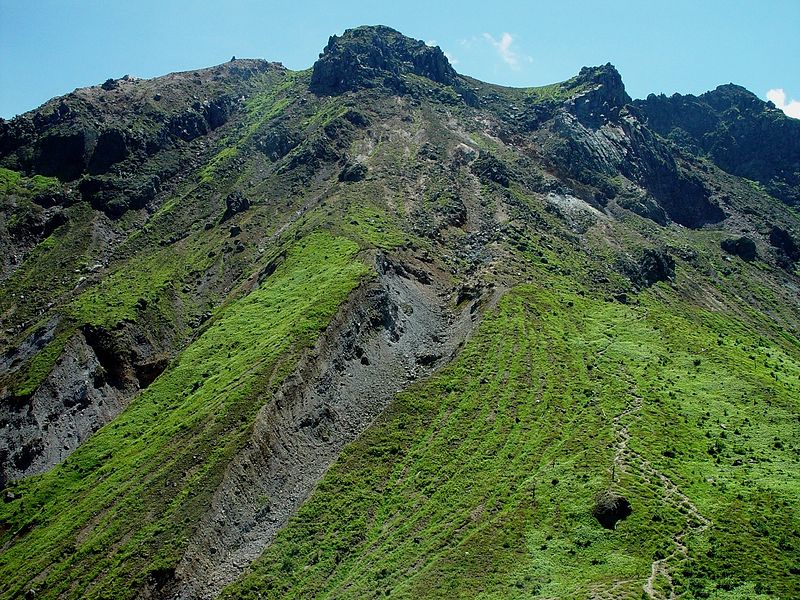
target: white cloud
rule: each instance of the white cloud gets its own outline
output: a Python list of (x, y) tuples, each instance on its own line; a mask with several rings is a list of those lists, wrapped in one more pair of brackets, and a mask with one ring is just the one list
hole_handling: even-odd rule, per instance
[[(456, 65), (460, 62), (449, 52), (443, 49), (443, 53), (450, 63), (452, 65)], [(434, 39), (425, 42), (426, 46), (431, 47), (438, 47), (438, 42)]]
[(522, 61), (529, 62), (533, 62), (530, 56), (521, 55), (511, 48), (515, 38), (509, 32), (503, 32), (499, 40), (496, 40), (493, 36), (488, 33), (483, 33), (483, 38), (494, 47), (502, 60), (513, 69), (518, 70)]
[(784, 90), (780, 88), (776, 88), (774, 89), (770, 89), (766, 94), (767, 99), (773, 102), (775, 106), (784, 112), (788, 116), (800, 119), (800, 101), (792, 98), (787, 104), (787, 96)]
[(446, 51), (443, 51), (444, 54), (446, 58), (447, 58), (451, 65), (455, 65), (459, 64), (459, 62), (457, 58), (450, 53)]

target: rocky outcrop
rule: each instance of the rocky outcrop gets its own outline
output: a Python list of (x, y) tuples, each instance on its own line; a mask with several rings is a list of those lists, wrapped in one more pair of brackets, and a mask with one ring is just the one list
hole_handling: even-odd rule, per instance
[(176, 169), (166, 169), (159, 175), (140, 174), (140, 176), (128, 178), (111, 175), (91, 176), (83, 178), (78, 187), (82, 197), (86, 201), (96, 210), (102, 211), (112, 218), (118, 218), (131, 209), (137, 209), (144, 208), (157, 194), (161, 187), (161, 181), (175, 174)]
[(645, 248), (637, 257), (624, 257), (617, 261), (617, 270), (629, 279), (637, 286), (642, 288), (651, 286), (662, 281), (672, 281), (675, 276), (675, 260), (666, 250), (658, 248)]
[(265, 132), (264, 135), (257, 139), (256, 144), (257, 149), (262, 152), (268, 157), (270, 161), (274, 162), (285, 156), (298, 145), (300, 136), (294, 133), (285, 126), (278, 125)]
[[(619, 109), (616, 118), (607, 103), (589, 112), (583, 116), (574, 115), (575, 105), (569, 102), (565, 110), (558, 114), (544, 130), (544, 145), (548, 160), (552, 161), (560, 173), (582, 184), (595, 188), (601, 202), (614, 197), (620, 192), (613, 181), (620, 174), (641, 188), (642, 193), (631, 196), (621, 204), (639, 214), (663, 224), (665, 214), (671, 220), (688, 227), (696, 228), (723, 220), (726, 216), (699, 177), (690, 171), (662, 140), (655, 136), (625, 107)], [(619, 93), (612, 93), (609, 97), (618, 99)], [(658, 207), (647, 205), (656, 202)]]
[(611, 63), (598, 67), (583, 67), (578, 76), (569, 82), (571, 86), (584, 91), (580, 92), (572, 97), (567, 103), (567, 110), (588, 126), (597, 127), (608, 121), (617, 117), (622, 107), (631, 102), (631, 98), (627, 94), (620, 74)]
[(342, 182), (355, 182), (363, 180), (366, 176), (368, 172), (367, 166), (362, 163), (347, 163), (340, 172), (337, 179)]
[(784, 268), (792, 268), (794, 264), (800, 261), (800, 242), (791, 232), (776, 225), (772, 225), (769, 234), (769, 243), (777, 250), (779, 261)]
[(378, 277), (355, 292), (311, 352), (258, 415), (250, 441), (230, 465), (208, 511), (177, 570), (173, 582), (159, 586), (157, 597), (189, 599), (212, 598), (256, 559), (312, 491), (346, 443), (356, 438), (388, 405), (395, 394), (411, 383), (447, 363), (478, 321), (478, 292), (454, 314), (442, 301), (441, 288), (421, 265), (399, 265), (379, 255), (376, 262)]
[(757, 253), (755, 242), (747, 236), (742, 236), (735, 238), (729, 238), (721, 241), (720, 244), (721, 249), (727, 253), (737, 256), (746, 261), (752, 261), (756, 259)]
[[(71, 336), (50, 372), (29, 398), (3, 397), (0, 404), (0, 439), (0, 489), (11, 480), (45, 471), (61, 462), (95, 431), (118, 415), (136, 393), (149, 385), (167, 366), (168, 356), (148, 335), (129, 324), (123, 324), (118, 330), (110, 331), (100, 327), (86, 325)], [(52, 341), (56, 321), (33, 333), (29, 342), (0, 362), (0, 375), (18, 369), (33, 353)]]
[(693, 154), (707, 156), (721, 168), (733, 174), (760, 182), (770, 194), (790, 204), (797, 205), (800, 200), (800, 120), (789, 118), (771, 104), (763, 101), (743, 87), (727, 84), (699, 96), (675, 94), (671, 96), (650, 94), (645, 100), (636, 100), (634, 104), (649, 128)]
[(249, 199), (237, 191), (231, 193), (226, 197), (225, 202), (226, 208), (221, 221), (224, 222), (230, 219), (235, 215), (249, 209), (251, 205)]
[(314, 65), (311, 81), (312, 90), (320, 94), (338, 94), (359, 88), (386, 85), (396, 89), (401, 86), (400, 76), (409, 73), (428, 78), (437, 83), (450, 84), (455, 82), (457, 74), (440, 48), (427, 46), (424, 42), (411, 39), (388, 27), (382, 26), (366, 26), (345, 31), (341, 37), (333, 35)]
[[(269, 62), (244, 60), (188, 74), (180, 73), (142, 83), (130, 77), (109, 80), (102, 86), (81, 89), (9, 121), (0, 119), (0, 165), (24, 173), (56, 177), (65, 182), (78, 181), (83, 198), (95, 208), (115, 218), (129, 210), (145, 207), (159, 189), (159, 184), (180, 171), (188, 160), (187, 144), (210, 134), (230, 120), (237, 110), (254, 74), (278, 68)], [(158, 89), (149, 102), (142, 99), (145, 90)], [(202, 85), (202, 97), (197, 96), (198, 84)], [(273, 151), (286, 151), (280, 145)]]

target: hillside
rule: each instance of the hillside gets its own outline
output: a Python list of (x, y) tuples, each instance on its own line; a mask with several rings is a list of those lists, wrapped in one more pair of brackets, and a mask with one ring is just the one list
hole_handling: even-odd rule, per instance
[(125, 76), (53, 100), (0, 126), (0, 598), (631, 598), (792, 598), (800, 596), (800, 145), (800, 123), (734, 84), (700, 95), (630, 99), (614, 66), (586, 67), (568, 81), (538, 88), (506, 88), (457, 74), (442, 51), (378, 25), (332, 36), (312, 69), (292, 72), (276, 62), (236, 59), (216, 67), (146, 80)]

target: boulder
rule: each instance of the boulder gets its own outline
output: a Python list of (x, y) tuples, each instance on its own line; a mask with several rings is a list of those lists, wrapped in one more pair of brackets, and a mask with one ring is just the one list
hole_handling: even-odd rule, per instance
[(226, 209), (222, 219), (222, 223), (233, 217), (234, 215), (245, 211), (249, 209), (251, 205), (249, 200), (238, 191), (235, 191), (228, 195), (225, 201), (226, 205)]
[(640, 275), (642, 282), (649, 286), (661, 281), (665, 281), (673, 279), (675, 275), (675, 262), (673, 257), (664, 250), (658, 249), (646, 249), (643, 254), (640, 263)]
[(338, 179), (342, 182), (354, 182), (363, 180), (366, 176), (368, 169), (366, 166), (361, 163), (347, 163), (339, 174)]
[(720, 242), (721, 249), (727, 253), (737, 256), (746, 261), (753, 261), (757, 256), (757, 252), (755, 242), (751, 239), (745, 236), (726, 239)]
[(617, 523), (632, 514), (632, 509), (629, 501), (623, 496), (609, 490), (597, 494), (595, 501), (595, 505), (592, 514), (605, 529), (615, 529)]

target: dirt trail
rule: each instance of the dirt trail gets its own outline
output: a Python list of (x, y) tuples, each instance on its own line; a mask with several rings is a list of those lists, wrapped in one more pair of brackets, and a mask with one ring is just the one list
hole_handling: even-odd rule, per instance
[(355, 439), (387, 407), (394, 395), (417, 378), (425, 376), (450, 360), (474, 326), (478, 313), (470, 302), (456, 315), (448, 307), (448, 293), (422, 263), (399, 265), (379, 256), (376, 262), (378, 277), (356, 290), (313, 349), (284, 384), (281, 390), (258, 414), (250, 442), (231, 463), (207, 513), (175, 573), (175, 579), (151, 595), (163, 598), (198, 599), (214, 598), (262, 553), (313, 490), (346, 443)]
[[(631, 419), (637, 420), (641, 418), (640, 412), (643, 404), (643, 398), (635, 392), (636, 386), (628, 374), (623, 372), (622, 376), (627, 380), (629, 391), (629, 403), (623, 411), (613, 418), (613, 429), (616, 442), (614, 456), (610, 471), (612, 483), (617, 482), (622, 473), (643, 479), (653, 488), (660, 488), (662, 505), (671, 507), (685, 517), (685, 522), (679, 531), (672, 537), (673, 551), (663, 558), (654, 560), (651, 565), (651, 571), (642, 588), (647, 597), (653, 600), (674, 600), (676, 596), (671, 571), (688, 556), (687, 537), (702, 533), (711, 525), (711, 521), (701, 514), (698, 508), (679, 488), (671, 479), (659, 471), (642, 455), (629, 447), (630, 438), (629, 425)], [(624, 580), (605, 586), (597, 586), (591, 589), (591, 597), (598, 600), (609, 600), (636, 595), (623, 593), (624, 588), (628, 589), (642, 580)], [(613, 343), (612, 339), (602, 352), (606, 351)]]

